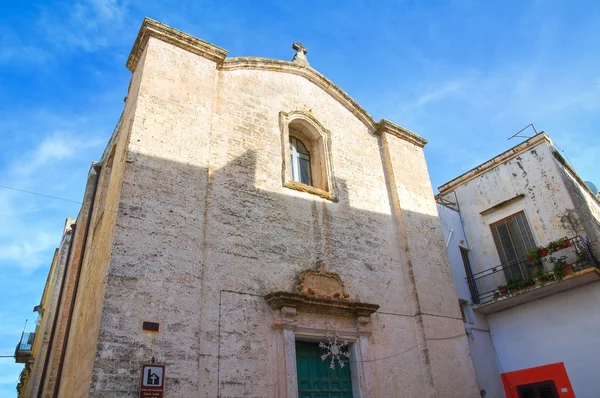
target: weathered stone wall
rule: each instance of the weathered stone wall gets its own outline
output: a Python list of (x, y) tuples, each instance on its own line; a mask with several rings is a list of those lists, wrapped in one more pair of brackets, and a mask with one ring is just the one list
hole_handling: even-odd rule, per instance
[(468, 342), (464, 333), (464, 326), (458, 305), (456, 293), (426, 164), (423, 152), (420, 148), (394, 136), (388, 135), (382, 138), (382, 149), (387, 162), (390, 183), (400, 238), (399, 242), (404, 252), (404, 259), (411, 283), (411, 294), (418, 338), (420, 343), (421, 363), (426, 383), (426, 396), (477, 396), (477, 386), (469, 352)]
[[(129, 131), (133, 122), (137, 93), (142, 68), (138, 73), (134, 74), (129, 92), (129, 99), (114, 136), (102, 160), (95, 193), (87, 205), (93, 207), (89, 225), (85, 224), (78, 224), (81, 229), (88, 229), (87, 241), (81, 243), (85, 246), (77, 259), (83, 255), (83, 263), (80, 272), (76, 295), (74, 295), (75, 305), (72, 316), (71, 327), (68, 337), (59, 393), (59, 397), (87, 397), (96, 376), (92, 374), (94, 361), (97, 353), (97, 345), (102, 341), (99, 337), (102, 310), (106, 294), (105, 290), (108, 266), (113, 245), (113, 235), (121, 198), (121, 188), (126, 162)], [(72, 265), (74, 269), (78, 268), (77, 262)]]
[[(564, 236), (571, 237), (578, 234), (577, 228), (565, 217), (574, 212), (574, 206), (560, 173), (558, 165), (553, 155), (553, 150), (545, 140), (537, 145), (500, 164), (486, 172), (455, 188), (454, 192), (446, 193), (447, 200), (458, 202), (467, 237), (470, 247), (478, 249), (472, 251), (472, 263), (474, 274), (501, 264), (493, 239), (489, 225), (523, 210), (536, 242), (540, 247)], [(491, 211), (483, 212), (518, 196), (523, 195), (523, 197)]]
[[(361, 383), (376, 396), (443, 397), (475, 396), (474, 377), (450, 275), (422, 149), (394, 137), (384, 157), (381, 139), (353, 111), (306, 77), (251, 66), (218, 70), (217, 63), (151, 37), (134, 74), (140, 95), (128, 98), (128, 106), (134, 107), (123, 179), (110, 263), (106, 271), (110, 230), (95, 237), (85, 291), (80, 308), (90, 309), (90, 332), (82, 330), (74, 341), (80, 341), (82, 353), (70, 363), (85, 370), (65, 396), (84, 396), (94, 330), (99, 329), (89, 396), (136, 397), (139, 389), (141, 365), (155, 358), (166, 365), (166, 396), (288, 397), (281, 329), (271, 327), (275, 315), (261, 297), (271, 292), (293, 290), (297, 275), (321, 260), (344, 280), (350, 300), (379, 304), (379, 312), (372, 316), (371, 332), (357, 338), (356, 344), (370, 347), (370, 358), (364, 358)], [(311, 115), (329, 131), (335, 202), (283, 187), (280, 112), (295, 111)], [(354, 332), (355, 320), (341, 316), (299, 316), (301, 327), (314, 333)], [(160, 322), (160, 332), (143, 332), (142, 321)], [(395, 169), (394, 188), (389, 188), (387, 171)], [(414, 302), (423, 299), (422, 311)], [(394, 207), (403, 214), (400, 221)], [(102, 309), (100, 325), (97, 310)]]
[[(151, 38), (147, 51), (136, 72), (141, 70), (138, 97), (127, 100), (137, 107), (130, 134), (127, 166), (124, 177), (110, 270), (108, 277), (103, 319), (96, 356), (95, 374), (90, 395), (106, 397), (136, 396), (139, 385), (140, 364), (149, 362), (153, 356), (160, 361), (169, 360), (167, 369), (169, 394), (173, 396), (189, 396), (198, 389), (200, 316), (202, 285), (201, 280), (205, 206), (208, 181), (208, 151), (216, 68), (214, 63)], [(160, 333), (143, 333), (142, 321), (160, 322)]]
[(53, 394), (62, 353), (64, 348), (66, 331), (69, 318), (70, 308), (73, 298), (74, 287), (77, 274), (78, 264), (82, 249), (83, 243), (84, 227), (78, 227), (86, 224), (89, 213), (89, 205), (92, 199), (93, 186), (95, 185), (96, 173), (92, 170), (88, 176), (88, 179), (83, 197), (83, 204), (77, 219), (71, 245), (71, 252), (66, 264), (66, 276), (62, 288), (62, 294), (58, 309), (59, 311), (55, 329), (54, 336), (50, 345), (50, 356), (48, 360), (46, 375), (42, 389), (44, 398), (50, 398), (54, 396)]
[(35, 359), (33, 366), (31, 375), (29, 379), (23, 396), (28, 397), (36, 397), (39, 390), (46, 358), (50, 343), (50, 339), (58, 306), (61, 286), (65, 269), (66, 262), (72, 235), (71, 224), (74, 220), (67, 219), (60, 245), (56, 251), (53, 259), (44, 291), (40, 304), (42, 308), (40, 323), (36, 330), (36, 340), (33, 348), (32, 355)]
[[(467, 281), (467, 275), (463, 258), (462, 249), (470, 249), (462, 225), (461, 217), (455, 206), (451, 207), (437, 203), (437, 207), (447, 248), (452, 274), (456, 288), (458, 298), (461, 302), (465, 316), (465, 328), (471, 332), (468, 341), (474, 369), (479, 387), (487, 392), (487, 397), (501, 398), (505, 395), (504, 388), (488, 324), (485, 315), (473, 310), (472, 297)], [(465, 255), (471, 258), (471, 251)]]
[[(55, 249), (44, 290), (40, 302), (42, 309), (40, 313), (39, 323), (35, 331), (36, 335), (31, 348), (31, 356), (33, 359), (38, 358), (43, 358), (47, 349), (47, 343), (45, 335), (50, 333), (52, 323), (49, 316), (43, 316), (44, 311), (44, 307), (48, 307), (52, 293), (51, 288), (53, 287), (56, 276), (59, 249)], [(30, 364), (25, 365), (30, 367), (30, 373), (22, 389), (24, 397), (33, 397), (37, 392), (43, 367), (43, 360), (37, 360)]]
[(600, 256), (600, 203), (587, 189), (582, 186), (583, 182), (570, 168), (567, 168), (566, 163), (560, 154), (554, 152), (556, 167), (563, 180), (568, 193), (574, 206), (573, 215), (567, 214), (563, 218), (563, 224), (571, 224), (576, 233), (587, 237), (590, 241), (596, 256)]

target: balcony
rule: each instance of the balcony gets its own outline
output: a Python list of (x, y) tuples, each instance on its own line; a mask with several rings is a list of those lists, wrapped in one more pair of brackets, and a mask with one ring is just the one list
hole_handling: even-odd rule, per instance
[(585, 237), (577, 236), (572, 238), (564, 239), (554, 242), (546, 248), (542, 248), (528, 259), (513, 262), (506, 265), (501, 265), (475, 274), (471, 277), (467, 277), (467, 281), (472, 297), (475, 310), (484, 314), (496, 312), (530, 301), (592, 282), (600, 280), (600, 264), (591, 251), (590, 243)]
[(17, 345), (15, 351), (15, 359), (17, 363), (27, 363), (31, 357), (33, 344), (35, 337), (35, 333), (34, 332), (30, 333), (22, 333), (21, 340)]

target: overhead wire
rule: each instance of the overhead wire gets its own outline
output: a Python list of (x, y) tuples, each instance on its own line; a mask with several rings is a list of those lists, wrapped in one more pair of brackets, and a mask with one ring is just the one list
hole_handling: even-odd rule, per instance
[[(23, 193), (34, 195), (47, 198), (66, 201), (74, 203), (79, 205), (83, 205), (83, 203), (81, 202), (70, 199), (57, 196), (50, 195), (44, 194), (37, 192), (26, 190), (21, 189), (5, 185), (0, 184), (0, 188), (2, 188), (18, 192)], [(117, 212), (114, 210), (109, 209), (105, 209), (103, 210), (115, 213)]]

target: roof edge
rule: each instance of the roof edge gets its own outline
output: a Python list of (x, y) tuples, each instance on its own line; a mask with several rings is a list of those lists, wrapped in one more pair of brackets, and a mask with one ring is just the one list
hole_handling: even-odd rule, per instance
[(133, 73), (145, 48), (150, 37), (153, 37), (215, 62), (219, 64), (223, 62), (227, 54), (227, 50), (219, 47), (161, 23), (145, 16), (125, 66)]
[(427, 139), (420, 136), (411, 131), (400, 126), (386, 119), (381, 119), (377, 124), (376, 134), (380, 135), (384, 133), (387, 133), (409, 142), (421, 148), (422, 148), (428, 143)]
[(558, 162), (563, 166), (580, 187), (590, 195), (596, 204), (600, 205), (600, 200), (591, 190), (584, 181), (579, 175), (572, 165), (568, 163), (568, 161), (560, 154), (556, 148), (553, 148), (553, 155)]
[(426, 139), (386, 119), (377, 122), (362, 106), (343, 90), (329, 79), (308, 65), (287, 61), (258, 57), (236, 57), (226, 59), (227, 50), (161, 23), (145, 16), (126, 63), (127, 68), (133, 73), (136, 68), (150, 37), (155, 38), (215, 62), (218, 70), (227, 71), (250, 69), (251, 70), (264, 70), (297, 75), (305, 78), (325, 91), (348, 109), (374, 133), (378, 135), (389, 133), (422, 148), (428, 143)]
[(449, 193), (457, 187), (469, 181), (490, 170), (498, 165), (507, 161), (536, 146), (543, 142), (545, 142), (552, 146), (553, 146), (552, 142), (549, 136), (542, 131), (538, 134), (519, 144), (507, 150), (485, 162), (466, 172), (438, 187), (439, 193), (443, 195)]
[(219, 69), (225, 71), (242, 70), (246, 69), (253, 70), (264, 70), (297, 75), (305, 78), (325, 91), (341, 103), (374, 132), (378, 126), (375, 120), (363, 107), (343, 90), (329, 79), (311, 67), (289, 61), (258, 57), (235, 57), (227, 59), (220, 65)]

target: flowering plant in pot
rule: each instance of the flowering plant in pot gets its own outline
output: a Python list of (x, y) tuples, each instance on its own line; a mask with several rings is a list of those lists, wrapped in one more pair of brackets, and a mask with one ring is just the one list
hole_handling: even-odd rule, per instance
[(540, 258), (538, 252), (538, 248), (531, 248), (529, 249), (528, 250), (528, 261), (534, 263)]
[(569, 239), (565, 237), (566, 238), (561, 238), (555, 241), (549, 243), (547, 247), (548, 251), (551, 253), (567, 248), (571, 246), (571, 243)]
[(507, 285), (499, 285), (498, 288), (498, 290), (500, 294), (504, 294), (507, 293)]

